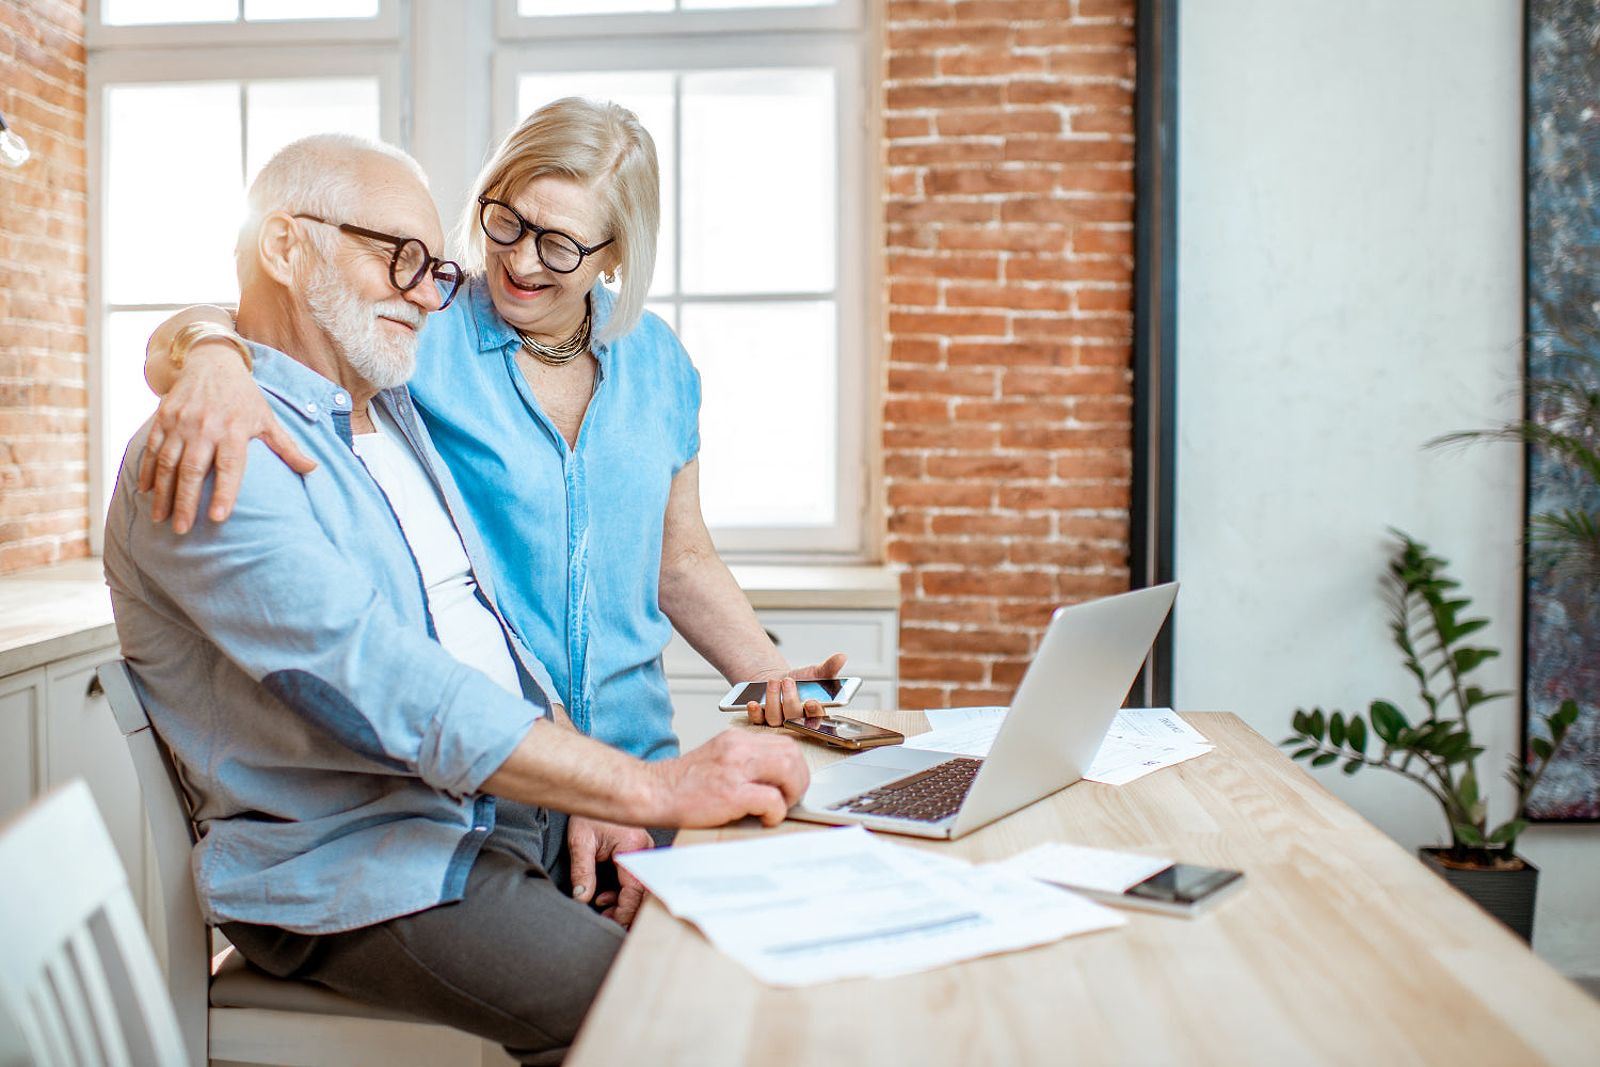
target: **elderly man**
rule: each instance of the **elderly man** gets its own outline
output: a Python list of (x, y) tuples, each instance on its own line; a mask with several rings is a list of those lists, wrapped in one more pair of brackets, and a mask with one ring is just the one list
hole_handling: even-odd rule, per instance
[[(406, 394), (419, 324), (453, 296), (460, 270), (430, 254), (443, 244), (438, 217), (417, 165), (401, 152), (359, 139), (326, 135), (295, 142), (272, 159), (253, 184), (238, 247), (240, 355), (314, 471), (298, 473), (278, 462), (249, 462), (231, 521), (180, 534), (149, 519), (150, 495), (136, 491), (139, 460), (160, 447), (147, 426), (130, 444), (107, 517), (105, 561), (121, 642), (160, 733), (177, 759), (201, 834), (192, 869), (206, 913), (257, 966), (485, 1035), (528, 1064), (560, 1061), (619, 946), (623, 928), (593, 908), (596, 861), (651, 842), (638, 826), (713, 826), (753, 813), (771, 825), (804, 790), (807, 773), (792, 741), (730, 733), (678, 759), (646, 764), (577, 734), (547, 699), (548, 676), (500, 615), (475, 531)], [(642, 890), (633, 882), (599, 900), (625, 923)], [(198, 322), (178, 331), (178, 355), (216, 330)]]

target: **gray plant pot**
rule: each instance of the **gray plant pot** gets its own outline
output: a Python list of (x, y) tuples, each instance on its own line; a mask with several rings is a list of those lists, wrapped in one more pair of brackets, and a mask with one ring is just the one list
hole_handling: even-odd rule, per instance
[(1424, 864), (1531, 945), (1539, 869), (1526, 861), (1523, 869), (1510, 871), (1465, 869), (1444, 865), (1437, 856), (1445, 850), (1440, 848), (1420, 848), (1419, 855)]

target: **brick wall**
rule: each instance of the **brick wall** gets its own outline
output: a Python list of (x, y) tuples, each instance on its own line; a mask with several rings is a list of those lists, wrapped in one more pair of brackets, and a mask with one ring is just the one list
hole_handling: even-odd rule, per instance
[(888, 356), (884, 422), (888, 560), (902, 566), (901, 707), (945, 706), (1008, 701), (1054, 606), (1126, 589), (1131, 465), (1131, 325), (1133, 185), (1133, 5), (1131, 0), (887, 0), (884, 138)]
[(83, 0), (0, 0), (0, 112), (30, 146), (34, 157), (20, 169), (0, 166), (0, 574), (88, 554), (88, 428), (86, 310), (86, 167), (84, 137), (85, 68)]

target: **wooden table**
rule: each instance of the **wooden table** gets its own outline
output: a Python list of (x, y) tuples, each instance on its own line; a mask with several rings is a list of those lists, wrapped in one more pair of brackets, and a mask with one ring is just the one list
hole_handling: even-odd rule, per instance
[[(953, 843), (894, 839), (980, 861), (996, 860), (1049, 840), (1141, 850), (1247, 872), (1247, 888), (1195, 920), (1129, 912), (1129, 926), (895, 979), (846, 981), (786, 991), (764, 986), (653, 900), (640, 915), (568, 1062), (576, 1065), (1103, 1064), (1495, 1064), (1600, 1064), (1600, 1006), (1230, 713), (1184, 716), (1216, 744), (1216, 752), (1119, 788), (1083, 782)], [(926, 729), (926, 718), (915, 712), (851, 713), (912, 734)], [(683, 845), (769, 831), (736, 828), (682, 834)], [(814, 766), (836, 757), (827, 750), (807, 745)]]

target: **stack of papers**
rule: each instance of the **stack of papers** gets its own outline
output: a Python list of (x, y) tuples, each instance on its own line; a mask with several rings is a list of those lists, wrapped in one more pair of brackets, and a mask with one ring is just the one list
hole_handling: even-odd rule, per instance
[[(1114, 785), (1123, 785), (1161, 769), (1204, 755), (1214, 749), (1207, 739), (1172, 710), (1165, 708), (1120, 709), (1093, 763), (1085, 775), (1088, 780)], [(1005, 707), (975, 707), (948, 709), (932, 709), (926, 712), (933, 730), (906, 740), (906, 747), (980, 757), (986, 757), (1007, 711)]]
[(617, 857), (673, 914), (696, 925), (712, 943), (770, 985), (793, 986), (857, 977), (883, 977), (925, 970), (953, 962), (1052, 942), (1070, 935), (1122, 925), (1126, 920), (1115, 911), (1031, 879), (1024, 871), (995, 865), (980, 866), (887, 841), (858, 826), (834, 830), (773, 835), (733, 842), (630, 853)]

